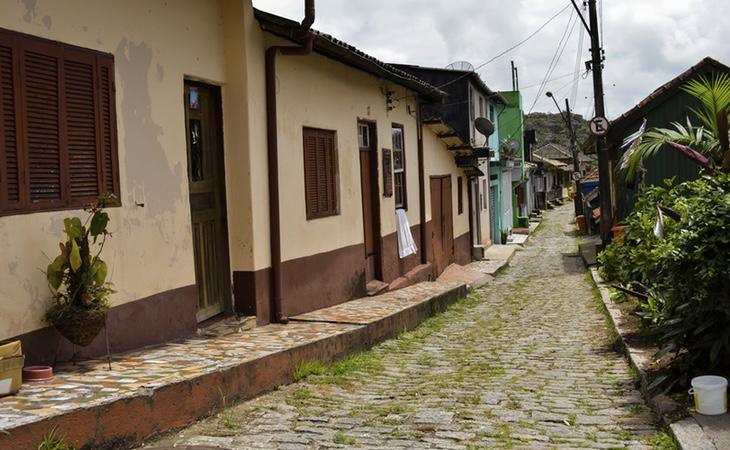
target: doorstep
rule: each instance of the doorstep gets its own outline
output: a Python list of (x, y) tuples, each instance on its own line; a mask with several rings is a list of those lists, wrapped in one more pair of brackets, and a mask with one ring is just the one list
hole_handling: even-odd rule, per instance
[(233, 399), (251, 397), (292, 381), (294, 371), (300, 362), (311, 360), (327, 362), (364, 349), (412, 327), (466, 295), (467, 285), (457, 283), (423, 282), (379, 296), (356, 300), (295, 317), (286, 325), (274, 324), (215, 337), (197, 336), (112, 356), (112, 371), (108, 370), (106, 361), (87, 361), (59, 368), (53, 381), (40, 384), (25, 384), (17, 395), (0, 398), (0, 448), (35, 449), (45, 435), (55, 426), (73, 447), (112, 445), (122, 448), (138, 444), (155, 434), (182, 427), (211, 413)]

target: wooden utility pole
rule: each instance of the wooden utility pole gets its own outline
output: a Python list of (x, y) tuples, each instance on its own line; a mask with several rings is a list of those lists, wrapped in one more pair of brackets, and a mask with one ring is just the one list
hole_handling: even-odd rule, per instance
[[(597, 135), (596, 140), (599, 171), (600, 203), (600, 232), (603, 245), (607, 245), (610, 241), (610, 229), (612, 222), (611, 188), (610, 177), (609, 157), (606, 142), (605, 135)], [(599, 29), (596, 5), (596, 0), (588, 0), (590, 30), (588, 30), (591, 38), (591, 68), (593, 76), (593, 81), (595, 104), (595, 117), (600, 118), (605, 118), (604, 97), (602, 75), (602, 50), (599, 39)]]

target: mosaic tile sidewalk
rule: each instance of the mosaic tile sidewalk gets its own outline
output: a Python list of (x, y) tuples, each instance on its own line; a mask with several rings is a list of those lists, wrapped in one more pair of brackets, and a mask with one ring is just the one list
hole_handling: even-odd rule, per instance
[(358, 299), (323, 309), (290, 317), (291, 321), (324, 322), (363, 325), (373, 322), (394, 314), (421, 303), (443, 292), (457, 287), (463, 283), (440, 282), (422, 282), (402, 289), (388, 292), (377, 296)]
[(194, 337), (112, 356), (112, 371), (108, 370), (107, 362), (101, 360), (82, 362), (57, 368), (55, 380), (36, 384), (25, 383), (17, 395), (0, 398), (0, 432), (76, 410), (102, 405), (126, 398), (144, 395), (157, 387), (219, 371), (296, 347), (359, 329), (368, 324), (402, 311), (458, 286), (456, 283), (422, 283), (376, 297), (360, 299), (299, 316), (303, 321), (293, 321), (286, 325), (275, 324), (217, 337)]

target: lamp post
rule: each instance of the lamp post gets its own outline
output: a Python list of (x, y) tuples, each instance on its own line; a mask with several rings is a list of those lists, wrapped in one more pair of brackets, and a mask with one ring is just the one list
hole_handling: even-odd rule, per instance
[[(580, 174), (580, 169), (575, 132), (573, 128), (570, 113), (570, 107), (567, 97), (565, 100), (566, 106), (567, 118), (563, 113), (554, 97), (552, 92), (548, 91), (545, 95), (552, 100), (566, 124), (569, 132), (571, 143), (571, 150), (573, 162), (573, 168), (574, 174)], [(576, 216), (580, 215), (582, 212), (580, 185), (579, 177), (574, 180), (575, 184), (575, 190), (574, 207)]]

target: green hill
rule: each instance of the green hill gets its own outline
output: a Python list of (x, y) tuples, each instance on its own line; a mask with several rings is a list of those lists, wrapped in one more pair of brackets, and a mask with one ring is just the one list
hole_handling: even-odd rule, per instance
[[(537, 147), (550, 143), (558, 144), (570, 149), (570, 136), (563, 119), (559, 113), (547, 113), (535, 112), (525, 116), (525, 129), (536, 129)], [(573, 125), (576, 132), (578, 144), (588, 138), (589, 133), (586, 120), (580, 115), (574, 113), (572, 116)]]

